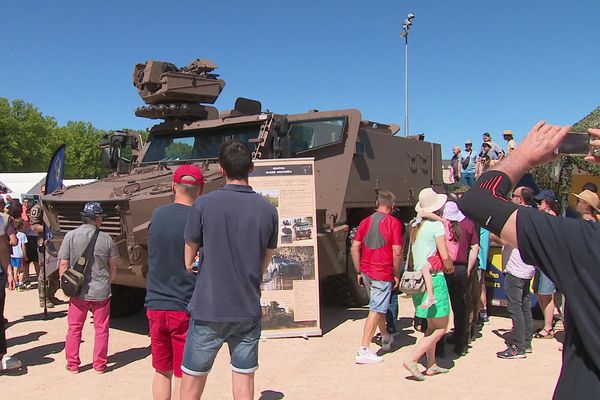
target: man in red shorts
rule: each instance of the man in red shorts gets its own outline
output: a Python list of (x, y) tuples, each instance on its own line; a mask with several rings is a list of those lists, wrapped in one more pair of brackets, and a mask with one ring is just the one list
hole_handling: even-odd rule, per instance
[[(181, 378), (181, 365), (184, 347), (189, 324), (189, 319), (186, 310), (195, 286), (196, 276), (186, 270), (184, 260), (184, 229), (194, 200), (201, 194), (204, 182), (202, 171), (195, 165), (182, 165), (176, 169), (173, 175), (172, 190), (174, 194), (174, 202), (155, 209), (151, 218), (148, 234), (148, 266), (146, 306), (150, 329), (152, 356), (152, 364), (156, 371), (153, 383), (153, 399), (179, 399), (179, 386)], [(170, 382), (175, 375), (173, 390)]]

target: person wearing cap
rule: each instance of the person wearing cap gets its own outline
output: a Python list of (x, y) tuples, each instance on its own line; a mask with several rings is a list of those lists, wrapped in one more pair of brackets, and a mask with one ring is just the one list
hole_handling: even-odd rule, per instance
[(505, 154), (501, 147), (496, 143), (492, 141), (491, 134), (487, 132), (485, 132), (482, 137), (483, 139), (483, 143), (480, 150), (479, 157), (486, 153), (484, 146), (488, 145), (490, 149), (487, 153), (492, 161), (498, 161), (503, 158)]
[[(67, 317), (68, 323), (68, 329), (65, 342), (66, 368), (68, 372), (75, 373), (79, 372), (80, 359), (79, 354), (82, 332), (88, 311), (92, 311), (95, 336), (92, 366), (96, 372), (102, 373), (106, 370), (108, 348), (111, 284), (116, 275), (119, 258), (118, 250), (113, 240), (107, 233), (99, 231), (93, 251), (94, 256), (89, 258), (85, 273), (85, 279), (78, 296), (70, 298)], [(101, 227), (103, 219), (106, 215), (99, 202), (90, 202), (85, 204), (81, 213), (83, 224), (65, 235), (58, 253), (60, 276), (82, 256), (97, 230)]]
[(468, 139), (465, 143), (465, 154), (461, 160), (461, 184), (463, 185), (472, 186), (475, 181), (475, 176), (477, 160), (477, 156), (474, 152), (472, 146), (472, 141)]
[[(554, 400), (589, 399), (596, 398), (600, 392), (600, 320), (597, 316), (600, 312), (600, 269), (597, 264), (600, 259), (600, 224), (578, 219), (558, 218), (532, 208), (521, 207), (506, 200), (512, 188), (528, 170), (557, 159), (555, 151), (571, 130), (570, 126), (551, 125), (542, 120), (535, 124), (514, 152), (500, 163), (484, 173), (480, 179), (459, 201), (461, 211), (492, 232), (500, 236), (504, 242), (519, 249), (523, 261), (539, 268), (555, 282), (565, 297), (565, 334), (561, 373), (553, 396)], [(591, 146), (600, 148), (600, 129), (590, 128)], [(600, 154), (593, 152), (581, 159), (600, 165)]]
[(355, 363), (360, 364), (372, 364), (382, 362), (383, 358), (368, 348), (377, 327), (380, 332), (383, 351), (390, 351), (393, 340), (393, 336), (386, 331), (385, 319), (392, 294), (392, 290), (397, 288), (399, 283), (402, 255), (402, 223), (391, 215), (395, 202), (395, 197), (391, 192), (380, 191), (378, 195), (376, 212), (361, 221), (352, 243), (351, 254), (359, 285), (367, 288), (369, 295), (369, 313), (365, 322), (361, 343), (355, 357)]
[[(426, 293), (417, 293), (412, 297), (415, 308), (415, 318), (427, 319), (427, 331), (424, 337), (417, 342), (411, 354), (403, 363), (404, 367), (410, 372), (414, 379), (421, 381), (425, 380), (425, 375), (434, 375), (448, 372), (448, 370), (437, 366), (435, 351), (437, 342), (443, 338), (447, 330), (450, 307), (448, 289), (443, 272), (434, 272), (432, 276), (433, 291), (436, 301), (431, 307), (425, 308), (421, 307), (426, 300)], [(442, 260), (445, 272), (452, 273), (454, 268), (452, 260), (447, 249), (444, 224), (438, 221), (425, 218), (418, 218), (411, 223), (410, 235), (412, 263), (414, 271), (421, 271), (428, 262), (428, 258), (437, 252)], [(425, 188), (419, 194), (415, 211), (422, 214), (433, 213), (441, 216), (448, 195), (436, 193), (432, 188)], [(418, 363), (421, 357), (427, 354), (427, 369), (424, 374), (420, 371)]]
[(503, 137), (506, 142), (507, 140), (507, 150), (508, 150), (506, 154), (510, 154), (512, 152), (516, 149), (516, 143), (513, 137), (513, 135), (512, 130), (505, 130), (503, 133)]
[(171, 187), (174, 197), (172, 203), (161, 206), (153, 211), (148, 229), (148, 272), (146, 282), (147, 293), (145, 302), (150, 331), (152, 359), (152, 365), (155, 370), (152, 389), (154, 399), (179, 399), (180, 383), (182, 374), (181, 364), (189, 323), (189, 317), (186, 310), (193, 293), (197, 274), (186, 270), (184, 259), (184, 229), (194, 202), (202, 192), (204, 181), (202, 171), (196, 165), (181, 165), (175, 170)]
[(195, 270), (195, 258), (199, 255), (198, 273), (192, 298), (188, 306), (190, 325), (185, 345), (182, 364), (181, 400), (197, 400), (202, 396), (207, 378), (217, 354), (224, 343), (228, 344), (231, 362), (233, 399), (252, 399), (254, 395), (254, 378), (258, 365), (258, 349), (261, 332), (262, 313), (260, 300), (262, 276), (266, 272), (278, 243), (278, 216), (277, 209), (249, 186), (248, 178), (254, 167), (250, 147), (244, 142), (233, 140), (222, 145), (219, 152), (219, 162), (220, 170), (225, 179), (225, 186), (197, 198), (193, 205), (184, 232), (185, 245), (184, 250), (186, 268), (190, 271)]

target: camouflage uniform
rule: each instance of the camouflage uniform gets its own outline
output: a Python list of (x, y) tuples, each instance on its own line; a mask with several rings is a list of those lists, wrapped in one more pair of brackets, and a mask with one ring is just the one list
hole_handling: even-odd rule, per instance
[[(44, 292), (46, 288), (44, 284), (44, 273), (45, 269), (43, 267), (45, 260), (44, 234), (43, 229), (44, 224), (43, 217), (43, 210), (39, 202), (30, 209), (30, 222), (33, 228), (38, 234), (37, 246), (39, 263), (40, 263), (40, 272), (38, 275), (38, 284), (40, 307), (44, 307)], [(48, 301), (47, 307), (52, 307), (54, 303), (60, 302), (56, 299), (55, 295), (59, 287), (58, 269), (48, 276), (47, 281), (47, 294), (46, 298)]]

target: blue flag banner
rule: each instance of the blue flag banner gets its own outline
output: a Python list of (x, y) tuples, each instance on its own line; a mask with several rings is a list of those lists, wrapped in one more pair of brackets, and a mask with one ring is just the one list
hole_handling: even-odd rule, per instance
[(60, 188), (62, 188), (63, 184), (64, 173), (65, 151), (65, 145), (63, 144), (55, 151), (51, 159), (47, 174), (45, 188), (46, 186), (46, 194), (49, 194)]

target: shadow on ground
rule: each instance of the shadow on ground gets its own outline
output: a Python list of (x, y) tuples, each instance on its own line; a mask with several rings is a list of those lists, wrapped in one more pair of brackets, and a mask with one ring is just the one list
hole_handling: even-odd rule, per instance
[(48, 364), (54, 362), (55, 360), (48, 356), (51, 354), (57, 354), (63, 351), (64, 347), (64, 341), (38, 346), (14, 354), (14, 356), (22, 361), (23, 365), (28, 367), (32, 366)]
[(47, 316), (44, 316), (43, 311), (39, 313), (34, 314), (26, 315), (17, 320), (13, 321), (9, 321), (7, 328), (20, 323), (31, 321), (35, 321), (52, 320), (58, 318), (64, 318), (67, 314), (67, 310), (63, 310), (59, 311), (49, 311)]
[(284, 398), (284, 394), (282, 392), (270, 390), (266, 390), (262, 392), (260, 397), (259, 400), (280, 400)]
[(335, 306), (327, 306), (322, 308), (321, 317), (321, 325), (323, 336), (348, 320), (356, 320), (366, 318), (368, 314), (368, 309), (364, 308), (347, 308)]
[(17, 346), (40, 340), (41, 335), (42, 336), (48, 333), (45, 331), (38, 331), (36, 332), (32, 332), (28, 334), (21, 336), (10, 338), (7, 339), (7, 347)]
[[(151, 346), (143, 347), (134, 348), (126, 350), (109, 355), (107, 363), (106, 373), (119, 369), (129, 364), (143, 359), (147, 357), (151, 354)], [(83, 365), (80, 369), (80, 372), (84, 372), (92, 369), (92, 364), (91, 363)]]
[(145, 313), (145, 309), (142, 310), (133, 315), (125, 317), (117, 318), (111, 317), (110, 322), (110, 328), (137, 334), (144, 335), (148, 335), (149, 331), (148, 321)]

